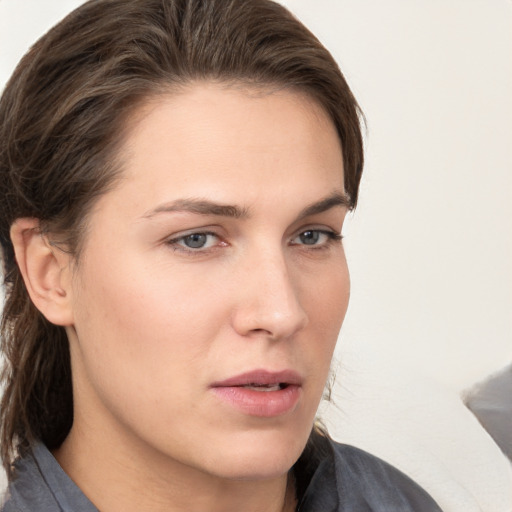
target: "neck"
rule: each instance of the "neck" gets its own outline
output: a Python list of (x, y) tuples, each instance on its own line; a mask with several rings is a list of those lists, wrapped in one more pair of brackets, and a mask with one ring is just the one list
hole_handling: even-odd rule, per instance
[(116, 512), (120, 510), (127, 512), (230, 512), (242, 510), (246, 512), (293, 512), (296, 506), (294, 482), (287, 474), (272, 478), (248, 480), (225, 479), (207, 474), (157, 454), (148, 457), (147, 448), (142, 458), (136, 446), (120, 443), (113, 444), (110, 436), (89, 436), (74, 427), (60, 448), (54, 452), (55, 457), (65, 471), (101, 512)]

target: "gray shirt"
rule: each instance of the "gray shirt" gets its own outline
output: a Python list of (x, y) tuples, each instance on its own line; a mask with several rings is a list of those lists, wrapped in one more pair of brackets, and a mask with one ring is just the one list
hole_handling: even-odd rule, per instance
[(2, 512), (98, 512), (98, 510), (88, 499), (64, 471), (50, 452), (42, 443), (33, 446), (31, 455), (24, 458), (16, 463), (16, 477), (9, 485)]
[[(322, 438), (320, 447), (313, 452), (306, 450), (294, 467), (299, 503), (298, 512), (442, 512), (434, 500), (420, 487), (408, 477), (387, 463), (357, 448), (337, 443), (327, 438)], [(99, 512), (96, 508), (66, 474), (45, 446), (38, 444), (33, 447), (32, 453), (17, 461), (16, 477), (10, 484), (6, 500), (1, 512)]]

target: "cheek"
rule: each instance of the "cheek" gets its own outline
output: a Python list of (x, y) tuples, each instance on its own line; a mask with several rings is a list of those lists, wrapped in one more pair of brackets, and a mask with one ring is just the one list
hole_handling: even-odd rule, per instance
[(194, 340), (200, 341), (199, 333), (206, 333), (206, 325), (210, 325), (210, 330), (215, 330), (215, 301), (210, 301), (210, 312), (205, 306), (206, 297), (191, 293), (189, 286), (175, 280), (166, 283), (164, 279), (152, 280), (146, 275), (139, 275), (133, 278), (128, 278), (114, 273), (89, 281), (85, 288), (81, 303), (78, 307), (77, 329), (88, 329), (81, 338), (97, 346), (101, 340), (101, 350), (103, 354), (110, 349), (119, 357), (142, 357), (141, 361), (152, 357), (159, 358), (159, 352), (174, 351), (179, 347), (178, 355), (187, 354), (187, 349), (193, 352)]
[(304, 300), (307, 305), (308, 313), (309, 318), (322, 330), (331, 337), (333, 332), (337, 335), (343, 322), (348, 306), (350, 294), (350, 277), (346, 261), (343, 255), (337, 260), (322, 272), (315, 272), (302, 287)]
[(183, 379), (183, 370), (201, 358), (205, 358), (209, 348), (208, 341), (215, 337), (219, 328), (221, 301), (215, 299), (206, 287), (186, 275), (154, 268), (148, 269), (134, 261), (124, 260), (109, 268), (104, 263), (101, 267), (92, 259), (83, 267), (75, 311), (75, 325), (80, 343), (81, 354), (88, 367), (92, 379), (102, 379), (97, 383), (99, 388), (106, 384), (113, 385), (115, 380), (121, 383), (138, 381), (141, 387), (151, 387), (151, 382), (164, 386), (172, 386), (176, 380)]
[[(168, 279), (162, 269), (147, 269), (126, 260), (111, 268), (95, 266), (92, 259), (83, 270), (83, 286), (77, 306), (76, 327), (78, 339), (74, 370), (84, 404), (93, 403), (98, 410), (107, 410), (137, 431), (152, 432), (163, 435), (176, 417), (197, 417), (190, 404), (200, 403), (205, 381), (209, 378), (214, 342), (218, 337), (223, 316), (221, 309), (222, 303), (202, 288), (200, 280), (191, 282), (190, 276), (177, 274)], [(140, 424), (140, 417), (144, 417), (145, 426)], [(90, 271), (96, 267), (102, 271)], [(138, 272), (129, 273), (136, 267)]]
[(316, 362), (314, 371), (319, 375), (318, 386), (323, 387), (329, 371), (333, 354), (341, 327), (348, 307), (350, 292), (350, 278), (345, 259), (343, 258), (326, 270), (315, 274), (314, 284), (310, 278), (304, 286), (303, 303), (309, 317), (308, 332), (304, 338), (304, 342), (301, 346), (305, 353), (304, 357)]

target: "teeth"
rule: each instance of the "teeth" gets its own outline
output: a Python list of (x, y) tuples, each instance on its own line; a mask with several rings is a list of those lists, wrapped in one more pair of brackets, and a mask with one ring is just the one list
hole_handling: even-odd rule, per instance
[(263, 392), (277, 391), (281, 389), (281, 388), (280, 384), (276, 384), (274, 385), (248, 385), (242, 386), (246, 389)]

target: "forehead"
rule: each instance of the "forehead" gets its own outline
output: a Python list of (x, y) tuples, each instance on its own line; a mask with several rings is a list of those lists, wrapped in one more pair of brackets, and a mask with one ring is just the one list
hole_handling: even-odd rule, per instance
[[(324, 196), (333, 189), (343, 192), (343, 166), (342, 151), (337, 132), (330, 118), (316, 101), (303, 93), (291, 90), (273, 91), (269, 89), (227, 86), (223, 84), (198, 83), (177, 92), (155, 96), (139, 107), (130, 120), (119, 154), (124, 177), (121, 187), (150, 208), (157, 202), (184, 197), (212, 197), (216, 200), (232, 203), (235, 196), (240, 201), (253, 201), (272, 191), (282, 194), (300, 194)], [(306, 203), (311, 197), (304, 197)]]

